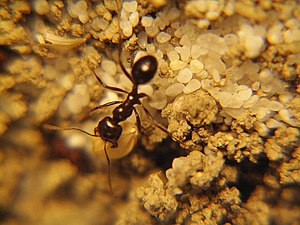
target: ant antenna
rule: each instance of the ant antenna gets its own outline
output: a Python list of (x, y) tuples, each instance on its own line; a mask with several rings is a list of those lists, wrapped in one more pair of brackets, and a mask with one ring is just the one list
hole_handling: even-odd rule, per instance
[[(55, 126), (54, 125), (44, 124), (43, 127), (47, 129), (54, 130), (74, 130), (79, 131), (90, 136), (95, 137), (100, 137), (99, 135), (93, 134), (90, 133), (86, 131), (79, 128), (73, 127), (67, 127), (67, 128)], [(110, 193), (113, 194), (113, 192), (111, 180), (111, 165), (109, 157), (107, 151), (107, 143), (108, 142), (104, 141), (104, 150), (107, 162), (108, 167), (107, 176), (107, 181), (108, 179)]]
[(99, 137), (99, 135), (93, 134), (90, 133), (86, 131), (79, 128), (73, 127), (67, 127), (67, 128), (55, 126), (54, 125), (44, 124), (43, 127), (47, 129), (54, 130), (74, 130), (79, 131), (93, 137)]

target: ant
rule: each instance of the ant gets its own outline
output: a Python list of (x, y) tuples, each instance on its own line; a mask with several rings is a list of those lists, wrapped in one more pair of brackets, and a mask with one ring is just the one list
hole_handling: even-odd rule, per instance
[(153, 78), (156, 73), (158, 68), (158, 64), (157, 60), (154, 56), (150, 55), (146, 55), (137, 60), (133, 65), (131, 75), (127, 70), (120, 59), (120, 65), (123, 72), (126, 76), (132, 83), (132, 90), (128, 92), (122, 89), (104, 84), (100, 77), (93, 71), (96, 78), (101, 86), (110, 90), (127, 94), (127, 98), (123, 101), (112, 101), (98, 106), (92, 109), (91, 112), (106, 107), (114, 105), (119, 104), (113, 111), (111, 116), (107, 116), (100, 120), (98, 124), (94, 129), (94, 134), (92, 134), (79, 128), (72, 127), (66, 128), (62, 128), (51, 125), (45, 125), (46, 128), (54, 130), (76, 130), (84, 133), (90, 136), (95, 137), (100, 137), (104, 142), (104, 150), (106, 157), (108, 165), (108, 179), (110, 192), (113, 193), (112, 188), (111, 182), (110, 173), (111, 166), (109, 157), (107, 153), (107, 142), (111, 143), (111, 148), (118, 148), (118, 141), (121, 135), (122, 131), (122, 127), (119, 123), (126, 120), (134, 112), (136, 119), (137, 126), (140, 133), (143, 133), (140, 117), (138, 112), (135, 107), (136, 105), (140, 105), (147, 115), (154, 123), (159, 129), (168, 134), (170, 133), (164, 127), (157, 123), (148, 110), (143, 105), (140, 100), (141, 98), (148, 97), (145, 93), (138, 93), (138, 87), (140, 84), (144, 84), (148, 82)]

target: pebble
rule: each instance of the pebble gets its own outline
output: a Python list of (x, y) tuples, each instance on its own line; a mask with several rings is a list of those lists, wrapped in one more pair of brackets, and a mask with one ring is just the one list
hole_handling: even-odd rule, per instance
[(188, 94), (189, 94), (201, 88), (201, 82), (197, 79), (193, 79), (184, 87), (183, 92), (183, 93)]
[(186, 67), (187, 63), (183, 61), (179, 60), (173, 60), (175, 61), (171, 61), (170, 66), (171, 69), (175, 71), (177, 70), (184, 69), (182, 68)]
[(132, 35), (133, 31), (133, 29), (131, 23), (127, 20), (121, 20), (120, 23), (120, 28), (122, 29), (123, 33), (126, 37), (130, 37)]
[(140, 48), (145, 49), (147, 45), (148, 40), (148, 36), (147, 36), (146, 32), (143, 31), (139, 33), (138, 36), (138, 40), (137, 42)]
[(109, 24), (109, 22), (102, 18), (96, 17), (92, 22), (92, 28), (97, 31), (104, 30), (106, 30), (108, 28)]
[(167, 42), (171, 39), (171, 35), (167, 33), (163, 32), (161, 32), (157, 34), (156, 39), (156, 40), (159, 41), (157, 42), (162, 44)]
[(259, 74), (259, 81), (264, 84), (266, 84), (270, 83), (273, 78), (273, 76), (272, 72), (268, 69), (263, 69)]
[(143, 27), (151, 27), (153, 25), (153, 21), (154, 21), (153, 17), (147, 16), (143, 16), (141, 20), (141, 23)]
[(280, 122), (272, 118), (268, 119), (265, 123), (267, 127), (271, 129), (275, 129), (279, 127), (281, 124)]
[(185, 68), (181, 70), (180, 70), (177, 76), (177, 80), (181, 83), (184, 83), (185, 84), (189, 82), (192, 78), (193, 74), (189, 68)]
[(155, 37), (160, 31), (158, 26), (155, 24), (153, 24), (153, 25), (149, 27), (145, 27), (145, 30), (147, 34), (151, 37)]
[(185, 84), (179, 83), (175, 83), (171, 85), (166, 89), (166, 95), (171, 97), (175, 97), (180, 94), (181, 94), (185, 86), (183, 85)]
[(139, 15), (138, 11), (134, 11), (136, 12), (131, 13), (129, 17), (129, 21), (132, 26), (132, 27), (136, 27), (138, 25), (139, 21)]
[(117, 72), (117, 67), (114, 61), (108, 60), (103, 60), (101, 63), (101, 65), (102, 69), (110, 75), (115, 75)]
[(175, 52), (176, 50), (179, 54), (182, 60), (183, 61), (187, 62), (189, 60), (190, 56), (190, 47), (188, 46), (185, 46), (181, 47), (175, 47)]
[(267, 33), (266, 37), (269, 43), (274, 44), (279, 44), (283, 42), (282, 31), (282, 30), (284, 27), (285, 26), (281, 23), (279, 22), (275, 24), (270, 27)]
[(176, 60), (180, 60), (178, 59), (180, 58), (178, 53), (175, 51), (171, 51), (167, 53), (168, 58), (171, 62)]
[(37, 14), (42, 15), (44, 15), (48, 13), (50, 9), (50, 7), (47, 1), (45, 0), (36, 0), (33, 5), (35, 10)]
[(123, 3), (123, 8), (126, 12), (131, 13), (136, 11), (137, 9), (137, 3), (136, 1), (132, 1), (128, 2), (127, 1)]
[(190, 68), (193, 73), (200, 73), (204, 68), (203, 62), (202, 64), (199, 60), (194, 59), (190, 61)]

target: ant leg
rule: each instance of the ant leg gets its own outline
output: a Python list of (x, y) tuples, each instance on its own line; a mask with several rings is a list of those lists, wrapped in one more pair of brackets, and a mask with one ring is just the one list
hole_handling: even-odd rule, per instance
[(54, 130), (74, 130), (79, 131), (93, 137), (99, 137), (99, 135), (93, 134), (90, 133), (79, 128), (71, 127), (65, 128), (54, 126), (55, 125), (44, 124), (43, 127), (47, 129)]
[(91, 113), (96, 110), (100, 109), (113, 105), (122, 103), (124, 101), (112, 101), (107, 103), (106, 103), (98, 106), (92, 109), (90, 112)]
[(141, 104), (140, 104), (143, 109), (144, 110), (146, 114), (159, 129), (164, 132), (168, 135), (169, 135), (173, 138), (179, 143), (183, 146), (184, 146), (184, 143), (182, 141), (175, 137), (170, 134), (167, 129), (158, 123), (153, 117), (150, 113), (146, 107)]
[(104, 150), (107, 162), (108, 167), (107, 176), (108, 181), (109, 185), (109, 188), (112, 195), (113, 193), (113, 192), (111, 180), (111, 165), (109, 157), (107, 153), (107, 143), (105, 140), (104, 145)]
[(169, 135), (169, 133), (166, 128), (165, 128), (156, 121), (146, 107), (141, 104), (141, 106), (145, 112), (146, 114), (158, 128), (164, 132)]
[(134, 113), (135, 113), (136, 121), (138, 128), (139, 132), (142, 134), (144, 134), (143, 127), (142, 128), (140, 117), (135, 107), (133, 107)]
[(119, 53), (119, 60), (121, 68), (123, 72), (126, 76), (131, 82), (132, 84), (136, 84), (135, 83), (133, 79), (129, 73), (126, 69), (121, 59), (121, 50)]
[(107, 89), (115, 91), (124, 93), (129, 94), (128, 92), (122, 89), (115, 87), (114, 87), (104, 84), (100, 77), (96, 74), (94, 70), (93, 71), (93, 72), (96, 78), (101, 85), (102, 86), (105, 88), (107, 88)]

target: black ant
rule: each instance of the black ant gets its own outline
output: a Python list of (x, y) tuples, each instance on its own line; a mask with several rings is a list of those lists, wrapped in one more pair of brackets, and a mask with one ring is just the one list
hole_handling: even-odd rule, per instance
[(140, 117), (135, 107), (136, 105), (140, 105), (143, 109), (148, 117), (152, 120), (159, 129), (168, 134), (169, 134), (167, 130), (155, 121), (151, 114), (149, 112), (142, 104), (140, 100), (142, 98), (147, 97), (147, 95), (143, 93), (138, 93), (138, 85), (146, 83), (152, 79), (156, 73), (158, 68), (158, 63), (155, 57), (151, 55), (146, 55), (137, 60), (133, 65), (131, 75), (128, 72), (125, 68), (123, 64), (120, 59), (120, 65), (123, 72), (133, 85), (132, 90), (128, 92), (122, 89), (104, 84), (100, 77), (93, 71), (96, 78), (101, 85), (105, 88), (115, 91), (127, 94), (126, 100), (122, 101), (114, 101), (103, 104), (96, 107), (91, 110), (91, 112), (111, 105), (120, 104), (112, 111), (112, 117), (108, 116), (99, 121), (98, 125), (94, 129), (94, 134), (92, 134), (79, 128), (72, 127), (68, 128), (62, 128), (50, 125), (45, 125), (45, 127), (49, 129), (60, 130), (77, 130), (91, 136), (96, 137), (100, 137), (104, 142), (104, 150), (108, 164), (108, 177), (109, 187), (112, 194), (112, 188), (110, 176), (110, 160), (108, 155), (106, 146), (107, 142), (111, 143), (111, 148), (118, 148), (118, 141), (121, 135), (122, 131), (122, 127), (119, 123), (126, 120), (134, 112), (135, 114), (137, 126), (140, 133), (143, 133), (142, 128)]

